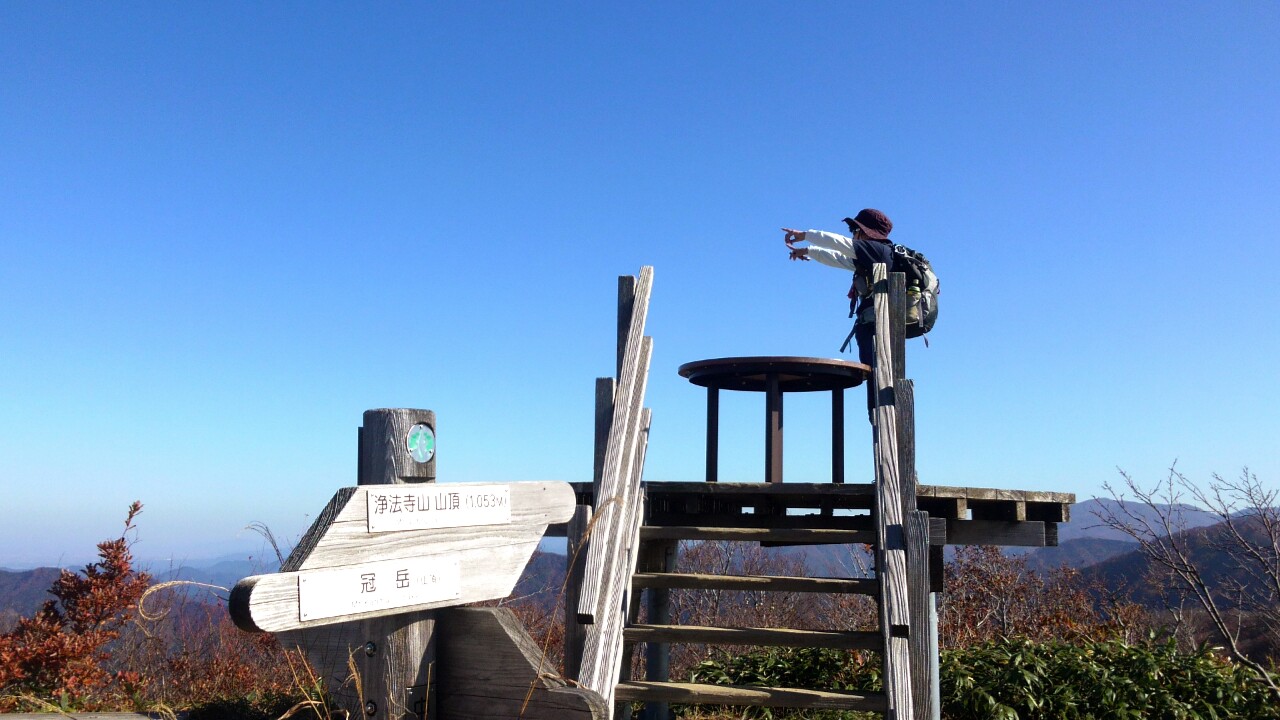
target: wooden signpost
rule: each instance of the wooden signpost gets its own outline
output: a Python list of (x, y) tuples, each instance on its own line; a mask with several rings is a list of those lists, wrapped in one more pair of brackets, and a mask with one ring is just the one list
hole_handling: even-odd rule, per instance
[[(509, 596), (549, 524), (568, 522), (575, 509), (575, 496), (570, 484), (558, 482), (435, 484), (435, 415), (428, 410), (386, 409), (366, 411), (360, 437), (359, 486), (339, 489), (277, 573), (244, 578), (233, 589), (228, 607), (233, 621), (244, 630), (278, 633), (284, 647), (302, 649), (335, 701), (355, 719), (385, 720), (478, 717), (474, 707), (478, 693), (496, 717), (593, 718), (603, 713), (604, 701), (592, 691), (567, 687), (531, 657), (532, 643), (508, 611), (496, 608), (436, 609)], [(489, 679), (494, 659), (501, 659), (507, 684), (496, 687)], [(481, 653), (441, 643), (471, 644), (478, 633), (487, 638)], [(450, 658), (446, 667), (436, 667), (440, 657)]]

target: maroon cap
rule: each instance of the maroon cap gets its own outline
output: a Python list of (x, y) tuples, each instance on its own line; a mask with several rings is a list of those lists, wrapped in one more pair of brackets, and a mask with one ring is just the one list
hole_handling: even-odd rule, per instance
[(878, 240), (887, 240), (893, 226), (889, 218), (879, 210), (869, 208), (861, 210), (854, 218), (843, 218), (852, 232), (855, 227), (860, 229), (870, 238)]

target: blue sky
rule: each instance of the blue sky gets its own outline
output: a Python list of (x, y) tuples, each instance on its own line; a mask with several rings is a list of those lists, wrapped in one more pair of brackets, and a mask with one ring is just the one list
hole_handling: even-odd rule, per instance
[[(656, 339), (648, 401), (655, 414), (646, 476), (652, 480), (700, 479), (704, 395), (675, 374), (683, 361), (731, 355), (834, 356), (846, 331), (844, 274), (813, 263), (787, 263), (779, 226), (842, 230), (841, 218), (870, 205), (894, 218), (894, 238), (927, 253), (942, 279), (941, 315), (929, 348), (912, 341), (907, 372), (916, 382), (920, 478), (927, 483), (1098, 493), (1120, 466), (1151, 482), (1174, 460), (1195, 480), (1249, 466), (1273, 487), (1280, 475), (1276, 376), (1280, 202), (1280, 7), (1273, 3), (421, 3), (366, 6), (318, 3), (6, 3), (0, 5), (0, 461), (7, 521), (0, 530), (0, 567), (80, 561), (116, 529), (130, 500), (144, 501), (138, 554), (194, 558), (260, 549), (251, 520), (295, 539), (336, 488), (355, 483), (355, 428), (368, 407), (425, 407), (438, 412), (441, 481), (589, 480), (594, 377), (612, 373), (615, 278), (656, 266), (649, 332)], [(822, 481), (829, 445), (824, 397), (788, 397), (787, 478)], [(723, 397), (722, 479), (762, 478), (761, 398)], [(850, 422), (850, 480), (871, 479), (866, 426)]]

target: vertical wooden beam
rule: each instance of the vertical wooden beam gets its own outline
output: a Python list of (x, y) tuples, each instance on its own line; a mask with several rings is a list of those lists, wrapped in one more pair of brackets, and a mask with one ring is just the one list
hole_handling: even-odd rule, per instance
[(766, 436), (765, 481), (769, 483), (781, 483), (783, 479), (783, 398), (779, 383), (779, 379), (777, 373), (767, 373), (766, 378)]
[(416, 462), (410, 452), (407, 444), (410, 431), (416, 425), (427, 425), (434, 435), (437, 425), (435, 414), (432, 410), (402, 409), (373, 409), (364, 412), (360, 446), (360, 470), (356, 479), (362, 484), (401, 484), (413, 482), (434, 482), (436, 477), (436, 459), (434, 453), (427, 463)]
[(906, 514), (906, 530), (908, 585), (911, 632), (908, 639), (909, 647), (909, 660), (914, 720), (931, 720), (933, 713), (931, 705), (932, 700), (930, 655), (932, 649), (929, 634), (929, 565), (928, 560), (929, 538), (929, 515), (921, 511), (912, 511)]
[[(343, 622), (312, 629), (277, 634), (284, 648), (300, 647), (329, 688), (335, 688), (334, 698), (349, 717), (370, 720), (409, 720), (435, 716), (432, 672), (436, 662), (435, 611), (422, 611), (360, 621)], [(415, 425), (426, 425), (434, 433), (437, 426), (435, 414), (429, 410), (403, 409), (377, 409), (364, 412), (362, 429), (358, 432), (358, 484), (363, 485), (404, 484), (414, 482), (435, 482), (435, 456), (420, 464), (411, 453), (408, 436)], [(348, 684), (349, 662), (354, 663), (359, 677)]]
[(623, 373), (624, 356), (631, 326), (637, 290), (637, 277), (629, 275), (618, 277), (616, 365), (614, 377), (621, 380)]
[[(678, 540), (655, 540), (648, 543), (645, 570), (649, 572), (675, 573), (678, 548)], [(665, 682), (669, 680), (669, 666), (670, 644), (650, 641), (646, 648), (646, 681)], [(648, 624), (670, 625), (670, 588), (651, 588), (646, 591), (648, 602)], [(641, 720), (667, 720), (670, 711), (666, 702), (647, 702), (641, 714)]]
[(577, 608), (583, 577), (583, 568), (586, 557), (586, 545), (589, 541), (585, 533), (591, 521), (592, 509), (587, 505), (578, 505), (568, 524), (567, 533), (567, 559), (566, 588), (564, 606), (564, 662), (565, 678), (576, 681), (579, 677), (585, 634), (584, 627), (577, 621)]
[(718, 442), (719, 432), (718, 428), (719, 408), (719, 389), (715, 387), (707, 387), (707, 418), (706, 441), (706, 469), (705, 478), (706, 482), (718, 482)]
[(607, 377), (596, 378), (595, 391), (595, 426), (594, 447), (593, 492), (598, 497), (600, 483), (602, 478), (605, 458), (614, 409), (614, 398), (616, 390), (616, 379)]
[(891, 273), (889, 277), (890, 327), (889, 341), (892, 345), (893, 357), (893, 376), (895, 378), (906, 378), (905, 326), (907, 305), (905, 273)]
[(915, 470), (914, 397), (913, 381), (905, 379), (896, 379), (893, 391), (898, 429), (898, 444), (901, 485), (901, 495), (904, 514), (917, 510), (917, 478)]
[(884, 659), (884, 685), (890, 711), (899, 720), (914, 718), (910, 675), (908, 637), (910, 630), (907, 569), (901, 480), (897, 439), (898, 428), (894, 403), (894, 363), (891, 330), (888, 272), (885, 264), (875, 264), (872, 279), (876, 320), (876, 347), (874, 367), (876, 490), (877, 567), (880, 574), (880, 620), (885, 644)]
[(832, 482), (838, 484), (844, 483), (845, 456), (844, 401), (844, 388), (837, 388), (832, 391)]

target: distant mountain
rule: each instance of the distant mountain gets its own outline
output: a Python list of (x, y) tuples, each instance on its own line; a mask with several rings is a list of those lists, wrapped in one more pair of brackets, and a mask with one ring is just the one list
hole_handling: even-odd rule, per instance
[(1028, 569), (1043, 572), (1064, 566), (1078, 569), (1088, 567), (1134, 550), (1136, 543), (1130, 540), (1107, 539), (1088, 537), (1082, 537), (1061, 542), (1057, 547), (1034, 548), (1024, 556)]
[[(1073, 540), (1084, 538), (1133, 542), (1131, 538), (1120, 531), (1104, 526), (1098, 515), (1110, 512), (1123, 519), (1126, 510), (1141, 520), (1152, 523), (1158, 520), (1158, 512), (1141, 503), (1130, 501), (1124, 503), (1111, 499), (1094, 498), (1074, 504), (1071, 508), (1071, 522), (1060, 524), (1058, 528), (1060, 544)], [(1177, 506), (1189, 530), (1218, 523), (1218, 518), (1211, 513), (1188, 505)], [(1171, 506), (1158, 506), (1159, 512), (1167, 512)]]
[(60, 569), (46, 567), (32, 570), (18, 571), (0, 571), (0, 632), (9, 629), (19, 616), (30, 615), (42, 606), (45, 601), (55, 599), (47, 591), (50, 586), (59, 576)]

